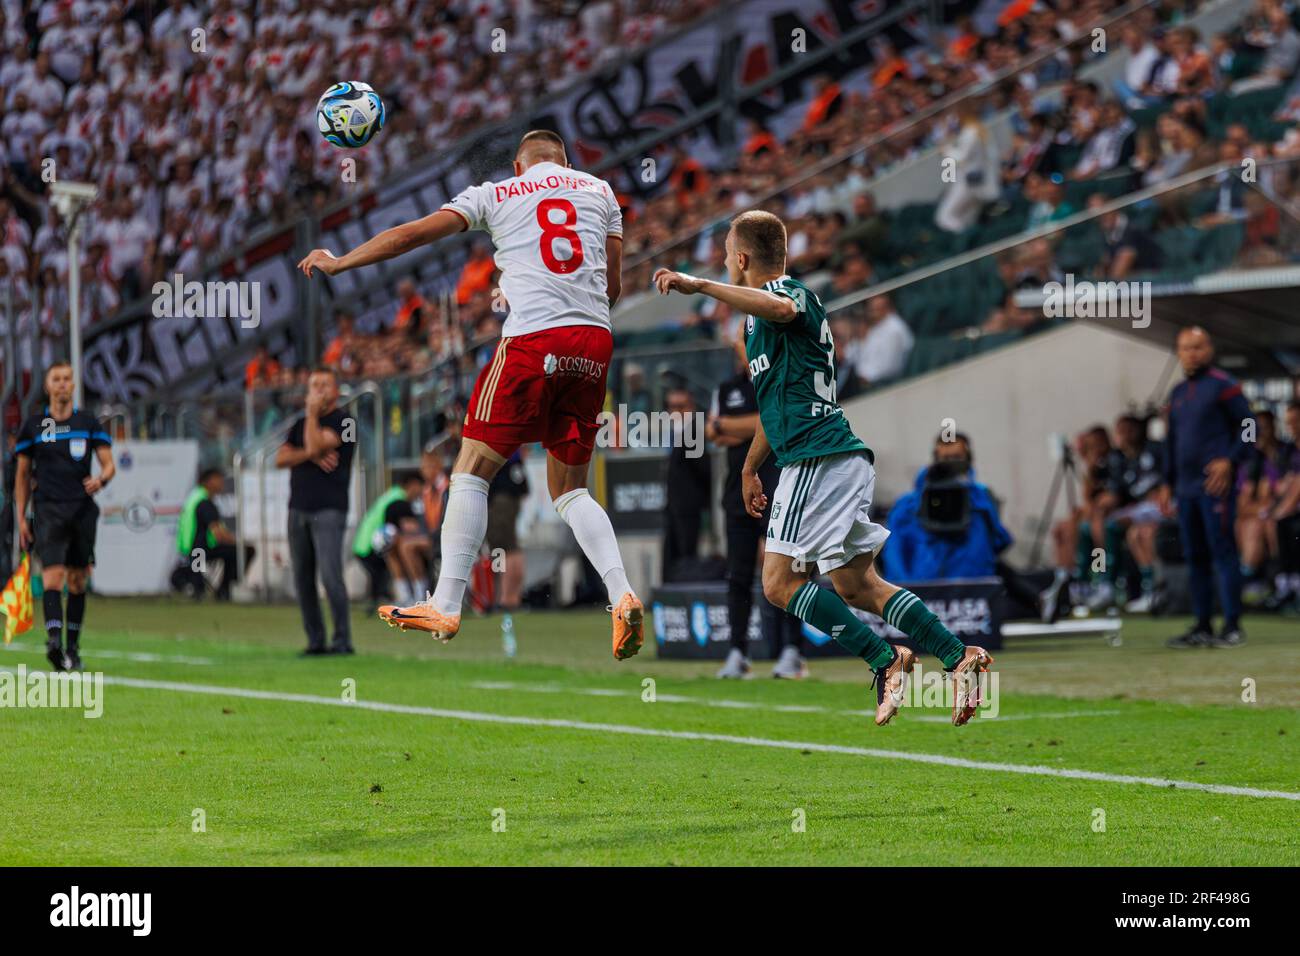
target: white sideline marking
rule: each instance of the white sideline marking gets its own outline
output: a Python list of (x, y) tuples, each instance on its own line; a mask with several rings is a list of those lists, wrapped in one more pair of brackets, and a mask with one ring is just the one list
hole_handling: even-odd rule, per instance
[[(687, 703), (720, 708), (761, 710), (773, 712), (823, 714), (856, 717), (874, 717), (874, 710), (849, 710), (830, 708), (817, 705), (785, 705), (760, 702), (656, 693), (656, 703)], [(529, 683), (502, 681), (474, 681), (467, 685), (475, 689), (517, 691), (548, 694), (565, 693), (586, 696), (640, 698), (640, 692), (635, 690), (573, 687), (554, 683)], [(990, 722), (997, 721), (1112, 716), (1120, 714), (1119, 710), (1110, 709), (1031, 714), (1000, 715), (995, 718), (986, 718)], [(909, 722), (950, 724), (950, 717), (931, 714), (916, 714), (913, 708), (904, 708), (899, 714)]]
[[(129, 652), (91, 647), (85, 654), (87, 660), (92, 662), (96, 658), (111, 658), (128, 660), (133, 662), (156, 663), (173, 663), (200, 666), (212, 665), (216, 662), (209, 658), (159, 654), (147, 652)], [(44, 652), (45, 647), (22, 642), (16, 642), (4, 646), (6, 650)]]
[(304, 703), (477, 722), (576, 730), (672, 739), (729, 743), (747, 746), (871, 757), (961, 768), (1112, 783), (1133, 784), (1260, 798), (1276, 798), (1300, 802), (1300, 792), (1274, 791), (1245, 787), (1030, 765), (978, 761), (942, 755), (744, 736), (524, 716), (506, 715), (360, 700), (348, 703), (340, 698), (222, 686), (105, 676), (103, 683), (135, 688), (274, 701)]

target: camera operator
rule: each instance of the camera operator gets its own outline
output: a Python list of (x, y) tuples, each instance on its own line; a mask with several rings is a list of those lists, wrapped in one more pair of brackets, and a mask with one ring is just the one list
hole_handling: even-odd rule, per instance
[(890, 512), (887, 525), (891, 532), (887, 561), (891, 576), (904, 581), (944, 580), (999, 576), (1009, 594), (1021, 604), (1037, 608), (1037, 593), (1018, 572), (998, 557), (1014, 542), (1010, 532), (1001, 524), (997, 503), (988, 487), (976, 481), (970, 437), (958, 432), (949, 437), (937, 436), (931, 464), (919, 471), (913, 491), (901, 497)]

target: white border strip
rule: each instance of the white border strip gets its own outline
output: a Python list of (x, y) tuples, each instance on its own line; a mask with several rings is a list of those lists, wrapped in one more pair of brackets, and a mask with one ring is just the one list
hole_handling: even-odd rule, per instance
[(1275, 798), (1300, 802), (1300, 792), (1275, 791), (1244, 787), (1029, 765), (969, 760), (950, 756), (839, 745), (590, 722), (466, 711), (368, 701), (347, 702), (339, 698), (221, 686), (106, 676), (103, 683), (135, 688), (273, 701), (304, 703), (486, 723), (574, 730), (681, 740), (705, 741), (758, 747), (860, 756), (960, 768), (1109, 783), (1132, 784), (1258, 798)]

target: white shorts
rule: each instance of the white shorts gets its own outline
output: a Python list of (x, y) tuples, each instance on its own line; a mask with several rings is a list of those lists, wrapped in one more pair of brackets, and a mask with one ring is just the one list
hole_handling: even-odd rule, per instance
[(891, 532), (868, 518), (876, 479), (874, 468), (864, 452), (850, 452), (804, 460), (784, 468), (774, 494), (766, 539), (766, 550), (816, 564), (823, 575), (843, 566), (862, 553), (879, 553)]

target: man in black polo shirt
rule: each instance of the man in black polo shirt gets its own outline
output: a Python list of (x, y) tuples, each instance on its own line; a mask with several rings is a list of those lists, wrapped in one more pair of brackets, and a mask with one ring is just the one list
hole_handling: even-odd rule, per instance
[[(706, 431), (706, 439), (727, 449), (728, 468), (722, 503), (725, 516), (728, 590), (727, 600), (731, 647), (725, 664), (716, 675), (720, 678), (746, 678), (752, 669), (748, 653), (749, 622), (753, 605), (754, 580), (771, 508), (759, 520), (746, 513), (741, 490), (741, 471), (758, 426), (758, 402), (743, 352), (743, 338), (736, 339), (739, 362), (736, 374), (717, 389)], [(808, 676), (806, 664), (800, 653), (802, 621), (765, 600), (760, 604), (761, 628), (779, 654), (773, 673), (775, 678), (798, 679)], [(764, 488), (775, 488), (781, 472), (770, 455), (758, 472)]]
[[(348, 598), (343, 577), (343, 553), (350, 472), (355, 446), (355, 423), (337, 408), (339, 389), (334, 370), (320, 366), (309, 376), (305, 413), (293, 426), (276, 456), (276, 467), (290, 469), (289, 541), (295, 584), (308, 644), (303, 654), (352, 653)], [(334, 626), (333, 644), (327, 648), (324, 624), (316, 591), (317, 569), (329, 603)]]
[[(99, 510), (92, 496), (111, 481), (115, 472), (110, 439), (93, 415), (73, 406), (74, 383), (71, 365), (58, 362), (47, 370), (44, 383), (50, 404), (23, 422), (15, 448), (18, 463), (15, 479), (15, 503), (21, 547), (26, 551), (34, 542), (36, 554), (41, 561), (48, 659), (54, 670), (80, 670), (79, 639), (84, 617), (86, 584), (89, 568), (94, 562), (94, 548)], [(66, 612), (67, 644), (65, 653), (62, 637), (65, 619), (61, 596), (66, 583), (69, 593)], [(100, 463), (100, 475), (91, 476), (91, 453)], [(33, 503), (33, 524), (26, 519), (29, 500)]]

